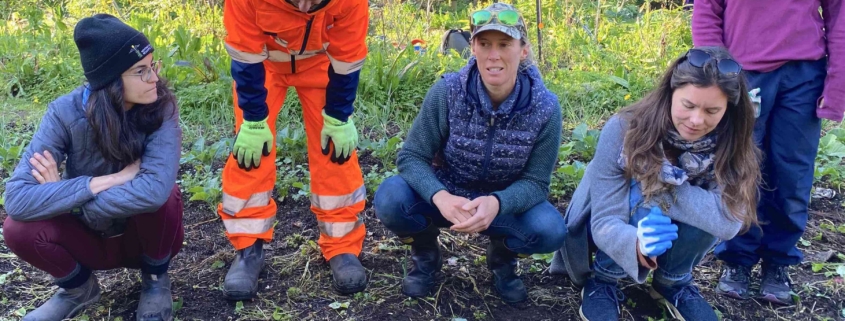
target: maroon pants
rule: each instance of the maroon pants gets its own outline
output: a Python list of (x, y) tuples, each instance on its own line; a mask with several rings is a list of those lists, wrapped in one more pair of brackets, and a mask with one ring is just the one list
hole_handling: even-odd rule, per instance
[(3, 225), (3, 234), (6, 244), (15, 255), (37, 268), (47, 272), (59, 280), (71, 274), (78, 265), (91, 270), (105, 270), (123, 267), (139, 269), (150, 262), (167, 263), (181, 248), (184, 234), (182, 221), (183, 203), (179, 187), (175, 186), (165, 204), (155, 212), (139, 214), (128, 218), (124, 234), (109, 238), (104, 238), (84, 225), (81, 221), (70, 214), (63, 214), (47, 220), (27, 222), (19, 222), (7, 217)]

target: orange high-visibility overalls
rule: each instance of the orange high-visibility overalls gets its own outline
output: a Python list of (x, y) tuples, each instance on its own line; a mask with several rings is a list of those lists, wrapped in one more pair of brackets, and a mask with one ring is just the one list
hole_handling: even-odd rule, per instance
[[(351, 160), (341, 164), (330, 162), (330, 156), (322, 155), (320, 134), (324, 123), (321, 112), (345, 122), (352, 112), (360, 71), (367, 53), (368, 4), (367, 0), (328, 0), (306, 14), (284, 0), (226, 0), (224, 11), (224, 22), (227, 32), (224, 45), (232, 59), (231, 72), (234, 79), (233, 89), (236, 133), (245, 119), (251, 121), (267, 120), (272, 133), (276, 133), (276, 120), (284, 101), (288, 87), (293, 86), (301, 102), (308, 146), (308, 159), (311, 178), (311, 210), (315, 213), (321, 235), (318, 242), (326, 259), (345, 253), (359, 255), (365, 235), (365, 226), (358, 216), (365, 206), (366, 192), (356, 152), (352, 153)], [(239, 168), (234, 157), (230, 156), (223, 171), (223, 197), (217, 211), (226, 227), (226, 235), (237, 250), (249, 247), (257, 239), (272, 240), (277, 207), (271, 196), (276, 180), (276, 147), (275, 140), (269, 155), (261, 158), (260, 167), (249, 171)]]

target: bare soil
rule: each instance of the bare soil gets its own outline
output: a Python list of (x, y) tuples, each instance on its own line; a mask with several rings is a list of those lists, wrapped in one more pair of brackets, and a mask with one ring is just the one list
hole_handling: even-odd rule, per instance
[[(241, 303), (225, 301), (222, 294), (222, 282), (234, 253), (223, 233), (223, 228), (215, 212), (206, 203), (186, 202), (184, 218), (186, 236), (184, 247), (172, 263), (171, 274), (177, 319), (184, 320), (449, 320), (456, 318), (471, 320), (579, 320), (580, 291), (565, 277), (549, 275), (546, 262), (529, 258), (521, 260), (520, 270), (530, 295), (529, 302), (517, 305), (504, 304), (491, 290), (491, 277), (483, 258), (487, 241), (483, 236), (443, 233), (440, 240), (444, 248), (444, 259), (455, 258), (444, 265), (442, 282), (432, 298), (411, 301), (400, 293), (401, 280), (409, 265), (409, 249), (400, 243), (379, 223), (369, 206), (362, 215), (368, 229), (361, 260), (369, 273), (369, 285), (364, 293), (353, 296), (338, 295), (330, 289), (331, 274), (315, 243), (319, 234), (305, 198), (298, 201), (287, 198), (279, 203), (274, 241), (266, 245), (267, 263), (262, 273), (258, 298)], [(739, 301), (718, 296), (712, 291), (719, 277), (720, 263), (709, 254), (695, 271), (695, 277), (705, 298), (716, 307), (724, 320), (842, 320), (845, 307), (845, 284), (840, 276), (811, 272), (812, 262), (822, 259), (840, 263), (835, 254), (845, 251), (845, 234), (822, 228), (823, 223), (841, 227), (845, 222), (842, 196), (833, 199), (813, 200), (810, 220), (802, 246), (807, 262), (793, 268), (794, 291), (802, 298), (796, 307), (777, 307), (752, 300)], [(0, 320), (18, 320), (21, 307), (30, 311), (46, 300), (55, 290), (48, 275), (18, 260), (0, 240)], [(86, 309), (81, 319), (133, 320), (139, 294), (139, 278), (136, 270), (97, 271), (104, 293), (100, 302)], [(667, 312), (648, 296), (646, 286), (624, 281), (622, 285), (626, 299), (621, 310), (625, 320), (670, 319)], [(361, 163), (365, 171), (375, 162), (364, 155)], [(558, 209), (565, 210), (565, 200), (557, 200)], [(0, 206), (0, 221), (5, 218), (5, 211)]]

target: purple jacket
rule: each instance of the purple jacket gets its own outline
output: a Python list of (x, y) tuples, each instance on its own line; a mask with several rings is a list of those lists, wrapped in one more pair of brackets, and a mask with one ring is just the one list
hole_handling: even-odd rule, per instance
[[(818, 117), (841, 122), (845, 111), (845, 14), (841, 14), (843, 0), (699, 0), (694, 3), (692, 26), (693, 40), (694, 46), (725, 46), (746, 70), (765, 72), (774, 70), (791, 60), (818, 60), (828, 54), (828, 68), (823, 95), (824, 103), (817, 110)], [(822, 13), (817, 12), (821, 6)]]

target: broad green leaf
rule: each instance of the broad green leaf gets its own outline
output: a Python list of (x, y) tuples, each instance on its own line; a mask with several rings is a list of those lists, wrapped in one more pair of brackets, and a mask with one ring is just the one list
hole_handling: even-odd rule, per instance
[(587, 129), (588, 131), (587, 125), (584, 123), (580, 123), (573, 131), (573, 138), (579, 141), (583, 141), (585, 138), (587, 134)]

